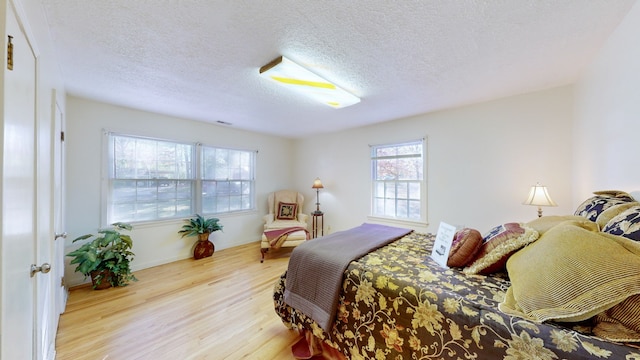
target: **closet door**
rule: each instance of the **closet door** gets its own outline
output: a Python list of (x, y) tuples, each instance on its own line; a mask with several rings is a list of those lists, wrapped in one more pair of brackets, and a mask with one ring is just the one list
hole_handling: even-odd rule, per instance
[(3, 55), (2, 144), (2, 193), (0, 271), (1, 275), (0, 350), (0, 359), (33, 359), (38, 357), (35, 353), (34, 329), (36, 322), (35, 312), (36, 278), (43, 276), (40, 271), (32, 277), (30, 270), (36, 259), (35, 218), (35, 165), (36, 161), (35, 140), (36, 76), (36, 58), (12, 1), (2, 1), (3, 7), (0, 11), (7, 20), (2, 43), (4, 47)]

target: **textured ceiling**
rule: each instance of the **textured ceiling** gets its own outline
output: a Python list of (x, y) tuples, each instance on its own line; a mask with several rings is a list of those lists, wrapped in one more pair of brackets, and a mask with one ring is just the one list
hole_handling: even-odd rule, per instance
[[(44, 5), (68, 93), (114, 104), (201, 121), (231, 123), (233, 127), (295, 138), (323, 132), (341, 130), (447, 108), (564, 85), (574, 82), (608, 37), (634, 4), (634, 0), (438, 0), (408, 1), (226, 0), (222, 1), (202, 0), (40, 0)], [(344, 109), (334, 109), (294, 93), (258, 76), (258, 68), (279, 55), (284, 55), (362, 98), (360, 103)]]

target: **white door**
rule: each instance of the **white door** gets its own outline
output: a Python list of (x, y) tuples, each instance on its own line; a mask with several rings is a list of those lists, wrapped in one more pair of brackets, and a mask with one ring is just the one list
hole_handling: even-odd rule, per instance
[(36, 360), (53, 360), (55, 356), (55, 336), (60, 313), (57, 309), (57, 295), (61, 282), (55, 274), (64, 267), (57, 259), (55, 253), (57, 244), (55, 235), (55, 214), (59, 212), (55, 207), (56, 201), (62, 200), (54, 196), (55, 188), (58, 184), (56, 180), (60, 175), (61, 171), (57, 171), (55, 167), (57, 162), (55, 157), (59, 147), (59, 139), (54, 136), (56, 122), (60, 120), (61, 112), (55, 100), (55, 90), (50, 97), (51, 105), (48, 112), (37, 115), (36, 128), (36, 194), (36, 249), (37, 259), (35, 264), (51, 264), (50, 275), (39, 274), (35, 277), (36, 285), (35, 339)]
[[(51, 116), (37, 116), (36, 125), (36, 190), (36, 225), (35, 229), (36, 237), (36, 260), (34, 265), (47, 263), (56, 268), (53, 258), (54, 243), (52, 211), (53, 207), (52, 184), (53, 170), (52, 153), (54, 149), (52, 140), (53, 120)], [(35, 334), (35, 346), (36, 354), (34, 360), (54, 359), (54, 351), (55, 336), (54, 317), (58, 315), (54, 307), (54, 287), (52, 274), (48, 275), (34, 273), (34, 279), (36, 283)]]
[(35, 150), (36, 58), (17, 16), (12, 2), (8, 0), (6, 8), (6, 38), (1, 42), (8, 50), (9, 35), (13, 46), (13, 70), (8, 69), (7, 51), (2, 52), (4, 58), (2, 62), (4, 78), (3, 95), (2, 175), (1, 252), (1, 298), (0, 359), (33, 359), (35, 354), (34, 339), (34, 314), (35, 280), (30, 275), (30, 268), (35, 260)]
[(64, 312), (68, 294), (64, 281), (64, 270), (65, 258), (64, 254), (66, 233), (64, 225), (65, 224), (64, 207), (64, 160), (65, 156), (64, 149), (64, 119), (62, 111), (57, 101), (55, 90), (52, 97), (54, 129), (53, 134), (53, 213), (54, 235), (54, 254), (52, 274), (55, 295), (55, 312), (53, 328), (57, 329), (58, 325), (59, 315)]

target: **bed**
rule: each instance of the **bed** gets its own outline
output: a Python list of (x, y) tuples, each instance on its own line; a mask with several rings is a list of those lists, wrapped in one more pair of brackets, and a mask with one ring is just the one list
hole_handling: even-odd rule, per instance
[[(349, 263), (342, 276), (337, 297), (336, 311), (328, 325), (289, 305), (285, 299), (287, 291), (287, 273), (283, 274), (275, 286), (274, 295), (275, 310), (286, 326), (301, 333), (300, 341), (293, 348), (294, 356), (302, 359), (323, 353), (324, 358), (355, 359), (640, 359), (640, 242), (625, 235), (640, 235), (640, 224), (636, 228), (629, 219), (640, 218), (640, 204), (631, 199), (619, 202), (624, 197), (622, 192), (604, 192), (586, 200), (573, 215), (565, 217), (544, 217), (520, 226), (528, 230), (510, 236), (522, 240), (516, 249), (502, 247), (502, 256), (494, 256), (490, 266), (478, 266), (478, 254), (484, 250), (480, 246), (464, 267), (443, 268), (430, 258), (435, 235), (412, 232), (382, 245)], [(624, 274), (625, 282), (613, 281), (618, 288), (604, 288), (610, 296), (602, 296), (602, 281), (608, 286), (611, 281), (593, 280), (573, 268), (564, 271), (548, 264), (565, 263), (556, 259), (583, 258), (581, 241), (587, 238), (594, 244), (600, 241), (622, 250), (620, 257), (612, 256), (601, 261), (617, 265), (612, 271)], [(572, 298), (565, 307), (546, 302), (567, 301), (563, 292), (568, 286), (558, 283), (558, 277), (572, 278), (574, 282), (585, 277), (585, 288), (576, 298), (605, 298), (606, 306), (598, 305), (587, 311)], [(558, 238), (568, 239), (565, 245), (567, 254), (557, 250)], [(486, 247), (488, 234), (495, 233), (495, 228), (482, 236), (482, 246)], [(540, 298), (527, 298), (533, 288)], [(600, 245), (593, 245), (595, 253), (602, 253)], [(549, 308), (562, 314), (550, 317)], [(535, 309), (536, 301), (545, 305)], [(615, 250), (605, 249), (608, 255)], [(579, 270), (594, 273), (592, 269)]]

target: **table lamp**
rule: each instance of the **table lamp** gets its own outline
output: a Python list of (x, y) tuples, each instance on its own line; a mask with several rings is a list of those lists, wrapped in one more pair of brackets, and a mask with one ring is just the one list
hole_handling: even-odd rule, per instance
[(541, 206), (558, 206), (550, 197), (547, 190), (546, 186), (541, 185), (537, 182), (536, 185), (532, 186), (530, 190), (529, 194), (527, 198), (523, 204), (528, 205), (538, 206), (538, 217), (542, 217), (542, 211)]
[(319, 208), (320, 203), (319, 202), (319, 189), (324, 187), (320, 179), (318, 178), (316, 178), (313, 183), (312, 188), (315, 189), (316, 189), (317, 196), (316, 207), (317, 207), (315, 212), (314, 210), (314, 214), (322, 214), (322, 213)]

